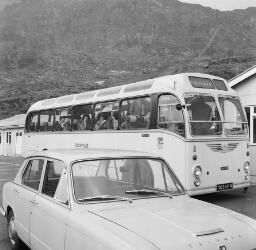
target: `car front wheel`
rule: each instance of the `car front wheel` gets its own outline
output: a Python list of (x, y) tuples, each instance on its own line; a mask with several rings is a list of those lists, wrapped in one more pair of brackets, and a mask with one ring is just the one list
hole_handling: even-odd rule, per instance
[(11, 247), (13, 250), (17, 250), (20, 249), (21, 243), (21, 241), (18, 236), (16, 231), (15, 224), (15, 219), (13, 211), (11, 210), (8, 215), (7, 218), (7, 228), (8, 236), (11, 246)]

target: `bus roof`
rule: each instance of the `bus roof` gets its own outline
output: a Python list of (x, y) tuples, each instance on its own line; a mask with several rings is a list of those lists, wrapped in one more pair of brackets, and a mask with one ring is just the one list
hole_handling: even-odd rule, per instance
[[(71, 106), (82, 104), (114, 100), (122, 98), (125, 98), (161, 92), (170, 92), (174, 93), (178, 96), (182, 96), (184, 92), (205, 92), (207, 88), (196, 88), (192, 86), (187, 77), (195, 77), (213, 79), (226, 81), (219, 77), (207, 74), (197, 73), (181, 73), (183, 74), (170, 75), (142, 81), (118, 86), (112, 87), (91, 91), (54, 98), (42, 100), (35, 103), (29, 108), (28, 112), (40, 110), (52, 109), (55, 108)], [(227, 91), (212, 89), (207, 89), (207, 92), (215, 92), (236, 95), (235, 91), (233, 91), (226, 83)]]

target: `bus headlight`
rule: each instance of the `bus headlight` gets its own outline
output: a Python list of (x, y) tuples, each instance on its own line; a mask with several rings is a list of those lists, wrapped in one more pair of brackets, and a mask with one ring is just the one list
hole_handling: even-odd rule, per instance
[(246, 174), (249, 174), (250, 166), (249, 162), (247, 160), (244, 164), (244, 170)]
[(199, 178), (195, 178), (194, 183), (195, 186), (198, 187), (201, 185), (201, 180)]
[(202, 168), (200, 166), (196, 166), (194, 169), (194, 177), (197, 178), (201, 177), (202, 173)]

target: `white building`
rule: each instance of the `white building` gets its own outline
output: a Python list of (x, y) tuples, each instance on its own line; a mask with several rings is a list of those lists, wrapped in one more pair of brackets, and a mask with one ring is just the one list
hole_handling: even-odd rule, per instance
[(235, 77), (229, 81), (229, 85), (239, 94), (245, 108), (246, 113), (249, 125), (250, 139), (250, 153), (252, 181), (255, 182), (256, 180), (256, 65)]
[(21, 155), (22, 151), (22, 139), (24, 131), (26, 114), (20, 114), (3, 120), (0, 120), (0, 155), (7, 156), (14, 156)]

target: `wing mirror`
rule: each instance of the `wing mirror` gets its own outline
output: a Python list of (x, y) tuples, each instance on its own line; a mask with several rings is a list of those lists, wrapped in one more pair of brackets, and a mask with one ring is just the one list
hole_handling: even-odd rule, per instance
[(184, 109), (186, 106), (179, 103), (177, 104), (176, 105), (176, 110), (179, 110), (177, 111)]

